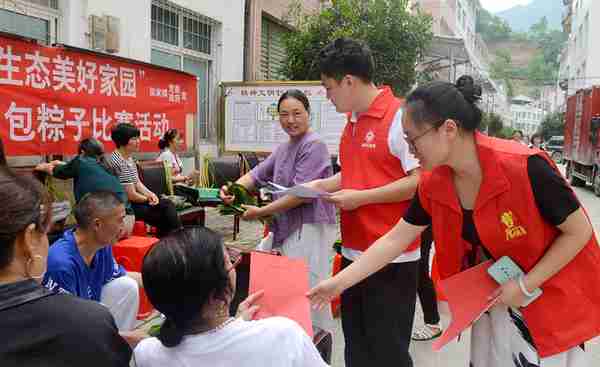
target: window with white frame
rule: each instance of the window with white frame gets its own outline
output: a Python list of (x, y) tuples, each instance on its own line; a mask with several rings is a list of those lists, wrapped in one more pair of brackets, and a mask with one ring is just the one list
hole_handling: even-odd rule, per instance
[(151, 54), (151, 63), (191, 73), (198, 78), (198, 118), (197, 125), (200, 130), (200, 138), (208, 138), (209, 133), (210, 93), (212, 87), (211, 74), (216, 52), (215, 33), (218, 23), (214, 20), (165, 0), (153, 0), (151, 12), (151, 34), (153, 42)]
[(0, 2), (0, 31), (17, 35), (33, 39), (42, 44), (47, 45), (58, 42), (57, 35), (58, 20), (60, 16), (58, 9), (58, 0), (14, 0), (9, 2)]

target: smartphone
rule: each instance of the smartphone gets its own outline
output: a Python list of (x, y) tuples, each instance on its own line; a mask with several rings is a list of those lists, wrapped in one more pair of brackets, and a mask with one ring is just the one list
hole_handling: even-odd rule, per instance
[(521, 269), (509, 256), (504, 256), (497, 261), (491, 266), (487, 270), (488, 274), (499, 284), (503, 284), (512, 279), (517, 279), (525, 273)]
[[(488, 274), (499, 284), (503, 284), (510, 280), (516, 280), (520, 277), (524, 275), (523, 271), (509, 256), (504, 256), (497, 261), (491, 266), (487, 270)], [(539, 287), (532, 292), (533, 296), (527, 299), (526, 303), (520, 307), (526, 307), (542, 295), (542, 291)]]

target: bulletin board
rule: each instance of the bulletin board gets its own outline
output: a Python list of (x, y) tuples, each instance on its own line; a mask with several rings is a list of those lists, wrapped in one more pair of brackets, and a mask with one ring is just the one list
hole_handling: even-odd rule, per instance
[(221, 87), (222, 95), (221, 101), (222, 113), (220, 137), (221, 149), (225, 152), (247, 152), (270, 153), (280, 144), (289, 140), (288, 136), (280, 126), (277, 110), (277, 104), (280, 97), (284, 92), (290, 89), (299, 89), (307, 95), (311, 106), (311, 128), (320, 135), (323, 141), (327, 144), (330, 154), (337, 154), (341, 135), (347, 121), (346, 115), (336, 112), (335, 107), (327, 98), (325, 89), (319, 81), (309, 82), (291, 82), (270, 81), (266, 82), (242, 82), (222, 83)]

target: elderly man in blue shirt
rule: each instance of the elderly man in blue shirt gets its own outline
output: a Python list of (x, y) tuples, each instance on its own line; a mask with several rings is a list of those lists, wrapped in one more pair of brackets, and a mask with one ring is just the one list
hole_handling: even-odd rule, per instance
[(78, 225), (76, 229), (68, 231), (49, 248), (47, 272), (42, 283), (49, 289), (100, 302), (110, 310), (120, 332), (133, 330), (139, 304), (138, 287), (143, 286), (140, 273), (128, 272), (115, 261), (112, 252), (112, 244), (117, 242), (124, 230), (125, 207), (121, 200), (112, 192), (101, 191), (86, 194), (76, 206), (75, 215)]

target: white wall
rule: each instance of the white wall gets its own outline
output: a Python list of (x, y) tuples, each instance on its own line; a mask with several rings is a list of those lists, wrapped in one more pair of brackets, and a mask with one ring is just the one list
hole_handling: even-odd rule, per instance
[[(569, 67), (569, 78), (575, 80), (570, 80), (569, 87), (569, 95), (574, 94), (578, 89), (585, 88), (600, 84), (600, 79), (596, 79), (600, 74), (600, 55), (595, 50), (595, 44), (598, 34), (600, 34), (600, 2), (596, 0), (574, 0), (572, 5), (573, 13), (573, 19), (571, 33), (568, 43), (568, 56), (567, 60)], [(589, 18), (586, 23), (586, 16)]]
[[(146, 62), (150, 61), (152, 44), (151, 35), (151, 0), (66, 0), (62, 2), (63, 26), (63, 43), (87, 49), (89, 45), (87, 34), (88, 30), (88, 16), (93, 15), (111, 15), (120, 19), (120, 49), (117, 55)], [(226, 61), (220, 66), (216, 64), (215, 77), (218, 81), (241, 81), (243, 77), (244, 47), (244, 10), (245, 0), (229, 0), (209, 1), (187, 0), (172, 0), (173, 3), (218, 21), (221, 25), (216, 33), (218, 49), (221, 59)]]
[(212, 0), (208, 1), (192, 0), (172, 0), (172, 2), (202, 14), (220, 22), (222, 25), (220, 35), (220, 46), (223, 63), (218, 78), (223, 81), (243, 81), (244, 53), (244, 19), (245, 0)]

